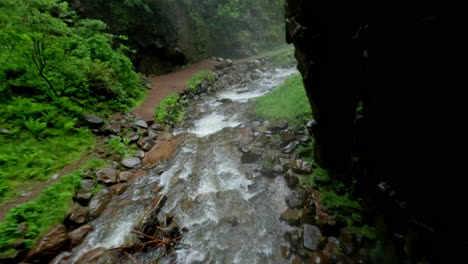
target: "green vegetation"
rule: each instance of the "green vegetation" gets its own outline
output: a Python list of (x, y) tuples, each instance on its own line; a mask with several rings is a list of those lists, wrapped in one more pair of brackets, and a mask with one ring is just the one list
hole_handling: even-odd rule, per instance
[(137, 147), (135, 146), (131, 147), (129, 146), (130, 140), (129, 138), (113, 137), (115, 138), (110, 139), (108, 143), (108, 144), (111, 148), (113, 153), (119, 154), (122, 157), (133, 157), (136, 152)]
[(208, 70), (206, 70), (204, 71), (198, 72), (197, 74), (193, 75), (191, 79), (188, 81), (186, 85), (190, 90), (195, 91), (197, 90), (202, 83), (212, 84), (215, 80), (213, 72)]
[(81, 181), (84, 177), (83, 171), (88, 170), (95, 170), (107, 164), (101, 160), (92, 157), (81, 169), (74, 171), (68, 175), (64, 175), (59, 181), (53, 184), (43, 191), (38, 198), (16, 207), (10, 210), (6, 216), (6, 220), (0, 223), (0, 251), (5, 252), (10, 252), (14, 250), (14, 244), (20, 241), (25, 243), (26, 248), (30, 248), (34, 246), (34, 240), (42, 235), (52, 226), (62, 222), (67, 215), (74, 195), (81, 185)]
[(159, 123), (171, 123), (169, 122), (177, 123), (182, 121), (184, 117), (185, 113), (183, 110), (183, 108), (188, 101), (180, 99), (179, 95), (175, 93), (172, 93), (162, 100), (159, 105), (155, 108), (154, 112), (156, 119)]
[(298, 126), (302, 125), (307, 120), (312, 119), (312, 112), (303, 84), (302, 79), (300, 74), (295, 74), (286, 79), (284, 83), (278, 88), (264, 96), (257, 99), (255, 106), (255, 113), (264, 118), (271, 120), (276, 120), (283, 119), (288, 121), (291, 125)]
[[(84, 113), (98, 113), (104, 115), (117, 111), (129, 109), (144, 93), (144, 88), (130, 61), (124, 54), (130, 50), (122, 45), (117, 49), (112, 48), (114, 36), (103, 32), (107, 29), (106, 24), (98, 20), (81, 19), (73, 12), (69, 10), (67, 2), (56, 0), (5, 0), (0, 3), (0, 99), (0, 128), (2, 132), (0, 136), (0, 203), (11, 199), (37, 182), (47, 180), (51, 175), (78, 158), (94, 144), (94, 138), (90, 131), (79, 127), (78, 123)], [(140, 1), (128, 1), (136, 4)]]

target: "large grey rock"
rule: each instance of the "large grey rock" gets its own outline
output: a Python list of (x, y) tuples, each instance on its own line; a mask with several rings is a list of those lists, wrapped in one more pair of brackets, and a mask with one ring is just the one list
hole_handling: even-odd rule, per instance
[(282, 152), (286, 154), (291, 154), (296, 148), (299, 144), (297, 141), (292, 141), (294, 142), (289, 143), (287, 146), (282, 149)]
[(104, 124), (104, 119), (101, 118), (95, 115), (86, 114), (82, 116), (89, 124), (96, 125), (100, 125)]
[(107, 205), (110, 201), (112, 197), (112, 193), (106, 188), (104, 188), (91, 199), (89, 206), (89, 216), (90, 220), (94, 219), (100, 215), (103, 212)]
[(294, 225), (298, 225), (302, 216), (302, 211), (290, 208), (289, 207), (286, 211), (281, 214), (280, 219), (280, 220), (285, 222), (292, 226)]
[(296, 159), (291, 163), (291, 167), (294, 172), (301, 174), (310, 174), (312, 171), (311, 167), (309, 163), (300, 159)]
[(66, 244), (68, 240), (66, 229), (65, 225), (59, 225), (50, 229), (45, 236), (40, 239), (37, 247), (32, 250), (32, 255), (36, 256), (47, 255), (52, 255), (60, 251)]
[(303, 226), (303, 238), (304, 248), (314, 251), (317, 249), (317, 245), (321, 237), (321, 233), (319, 228), (316, 226), (306, 224), (304, 225)]
[(141, 163), (141, 162), (140, 158), (136, 157), (131, 157), (127, 158), (124, 158), (126, 159), (122, 160), (122, 165), (128, 168), (134, 168), (140, 165)]
[(93, 226), (89, 224), (86, 224), (72, 231), (68, 234), (70, 241), (70, 248), (72, 248), (78, 245), (83, 241), (85, 237), (89, 232), (93, 230)]
[(112, 167), (105, 167), (107, 168), (100, 169), (100, 170), (96, 172), (96, 174), (98, 181), (108, 184), (112, 184), (117, 182), (117, 171)]
[(145, 121), (141, 120), (137, 120), (135, 123), (136, 126), (144, 128), (148, 128), (148, 125)]
[(88, 213), (88, 209), (78, 204), (75, 204), (73, 207), (69, 216), (69, 220), (77, 224), (82, 224), (86, 222)]

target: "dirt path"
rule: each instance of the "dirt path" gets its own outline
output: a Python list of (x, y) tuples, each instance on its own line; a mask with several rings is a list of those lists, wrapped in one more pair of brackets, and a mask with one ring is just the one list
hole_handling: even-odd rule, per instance
[(10, 209), (20, 205), (28, 202), (38, 197), (43, 190), (52, 184), (60, 180), (61, 177), (68, 174), (77, 169), (87, 161), (90, 154), (91, 153), (87, 152), (77, 161), (65, 167), (58, 173), (58, 177), (35, 185), (33, 189), (29, 190), (25, 196), (18, 196), (17, 198), (13, 198), (10, 202), (2, 203), (0, 209), (0, 222), (5, 220), (5, 216)]
[(153, 114), (154, 109), (161, 101), (164, 98), (171, 93), (176, 93), (181, 92), (186, 89), (185, 85), (190, 79), (193, 75), (200, 71), (210, 69), (214, 65), (214, 61), (210, 59), (206, 59), (190, 66), (168, 74), (156, 77), (151, 79), (152, 88), (148, 95), (147, 99), (138, 107), (132, 111), (132, 113), (146, 121), (153, 119), (154, 115)]

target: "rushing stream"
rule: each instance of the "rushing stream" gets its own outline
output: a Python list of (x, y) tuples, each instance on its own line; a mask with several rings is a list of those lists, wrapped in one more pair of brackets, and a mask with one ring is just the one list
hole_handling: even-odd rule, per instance
[[(113, 199), (102, 215), (91, 223), (95, 229), (80, 246), (74, 249), (72, 262), (85, 253), (97, 247), (114, 248), (133, 241), (135, 235), (130, 232), (156, 197), (158, 190), (169, 198), (159, 215), (174, 214), (178, 226), (188, 228), (181, 243), (187, 246), (176, 251), (176, 257), (162, 259), (161, 263), (172, 263), (177, 257), (176, 263), (286, 263), (285, 259), (280, 254), (280, 246), (289, 244), (284, 238), (284, 234), (290, 227), (279, 220), (280, 214), (286, 209), (285, 198), (290, 192), (282, 177), (263, 177), (260, 172), (261, 161), (246, 164), (241, 162), (241, 149), (256, 137), (252, 131), (257, 122), (252, 114), (253, 104), (251, 99), (262, 95), (275, 88), (288, 76), (296, 71), (292, 69), (275, 69), (262, 74), (260, 78), (241, 87), (236, 85), (209, 96), (205, 94), (188, 105), (186, 121), (173, 133), (182, 135), (184, 139), (178, 150), (167, 164), (164, 172), (160, 174), (151, 171), (134, 182), (125, 193)], [(159, 253), (155, 250), (135, 257), (148, 264)], [(117, 261), (121, 263), (133, 263), (130, 259), (124, 256)]]

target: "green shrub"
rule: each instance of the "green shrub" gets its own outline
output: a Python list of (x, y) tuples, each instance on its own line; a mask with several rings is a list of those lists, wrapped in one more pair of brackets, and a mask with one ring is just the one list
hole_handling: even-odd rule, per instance
[(171, 121), (175, 123), (181, 122), (183, 120), (185, 113), (183, 110), (183, 108), (187, 102), (185, 100), (181, 100), (178, 94), (172, 93), (162, 100), (156, 107), (154, 111), (155, 116), (157, 121), (161, 123), (167, 123)]
[(207, 71), (203, 71), (196, 73), (198, 74), (193, 75), (191, 79), (187, 82), (186, 86), (193, 91), (196, 91), (199, 87), (201, 84), (205, 82), (209, 84), (214, 82), (215, 80), (214, 75), (212, 71), (206, 70)]
[(255, 103), (255, 113), (264, 118), (271, 120), (278, 120), (283, 119), (288, 121), (291, 125), (298, 126), (302, 125), (304, 121), (312, 119), (312, 111), (303, 84), (302, 79), (300, 74), (294, 74), (285, 80), (285, 81), (280, 87), (265, 95), (257, 99)]

